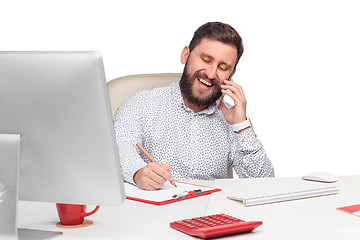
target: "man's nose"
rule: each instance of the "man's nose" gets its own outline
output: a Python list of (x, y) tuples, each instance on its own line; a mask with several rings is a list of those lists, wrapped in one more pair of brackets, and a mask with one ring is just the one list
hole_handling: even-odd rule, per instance
[(208, 67), (206, 70), (206, 74), (209, 79), (215, 79), (217, 74), (217, 66), (213, 65), (209, 66)]

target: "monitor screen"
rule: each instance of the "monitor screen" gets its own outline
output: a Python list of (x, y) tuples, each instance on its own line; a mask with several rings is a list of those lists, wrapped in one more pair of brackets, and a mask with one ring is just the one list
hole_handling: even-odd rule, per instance
[[(76, 204), (111, 205), (119, 205), (125, 198), (123, 183), (115, 138), (107, 88), (101, 54), (97, 52), (86, 51), (82, 52), (0, 52), (0, 134), (20, 134), (20, 148), (18, 184), (20, 200)], [(3, 171), (7, 169), (0, 169), (0, 176)]]

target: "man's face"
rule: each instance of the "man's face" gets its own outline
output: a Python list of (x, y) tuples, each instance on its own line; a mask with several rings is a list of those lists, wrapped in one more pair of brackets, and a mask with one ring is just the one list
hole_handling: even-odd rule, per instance
[(221, 89), (220, 85), (229, 77), (235, 65), (237, 57), (237, 50), (234, 45), (226, 44), (219, 41), (207, 38), (204, 38), (193, 50), (190, 54), (188, 47), (184, 48), (181, 60), (185, 65), (180, 84), (181, 90), (186, 102), (197, 107), (205, 108), (214, 103), (221, 95)]

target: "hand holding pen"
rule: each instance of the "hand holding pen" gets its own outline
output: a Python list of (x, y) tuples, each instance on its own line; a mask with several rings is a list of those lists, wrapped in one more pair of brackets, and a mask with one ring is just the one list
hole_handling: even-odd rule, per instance
[(150, 161), (148, 165), (141, 169), (137, 171), (134, 175), (134, 182), (136, 183), (139, 188), (147, 190), (155, 190), (159, 189), (163, 186), (166, 181), (169, 181), (172, 185), (176, 187), (176, 185), (171, 175), (170, 174), (170, 165), (168, 164), (161, 163), (157, 163), (146, 150), (142, 147), (140, 143), (136, 144), (136, 145), (145, 155)]

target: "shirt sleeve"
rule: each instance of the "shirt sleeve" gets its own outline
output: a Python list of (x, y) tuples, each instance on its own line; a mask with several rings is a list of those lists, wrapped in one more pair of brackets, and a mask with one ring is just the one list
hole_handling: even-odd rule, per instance
[(144, 161), (140, 156), (136, 144), (142, 140), (141, 135), (142, 129), (138, 114), (141, 110), (139, 109), (141, 104), (136, 104), (141, 101), (126, 101), (122, 104), (121, 104), (116, 113), (114, 119), (114, 126), (116, 139), (120, 160), (121, 169), (124, 180), (131, 183), (135, 184), (133, 180), (133, 175), (140, 169), (147, 165)]
[(235, 140), (230, 154), (233, 162), (233, 167), (237, 175), (241, 178), (250, 178), (271, 177), (275, 176), (273, 167), (269, 159), (266, 154), (264, 149), (261, 143), (258, 139), (252, 127), (251, 127), (244, 131), (239, 134), (235, 133)]

